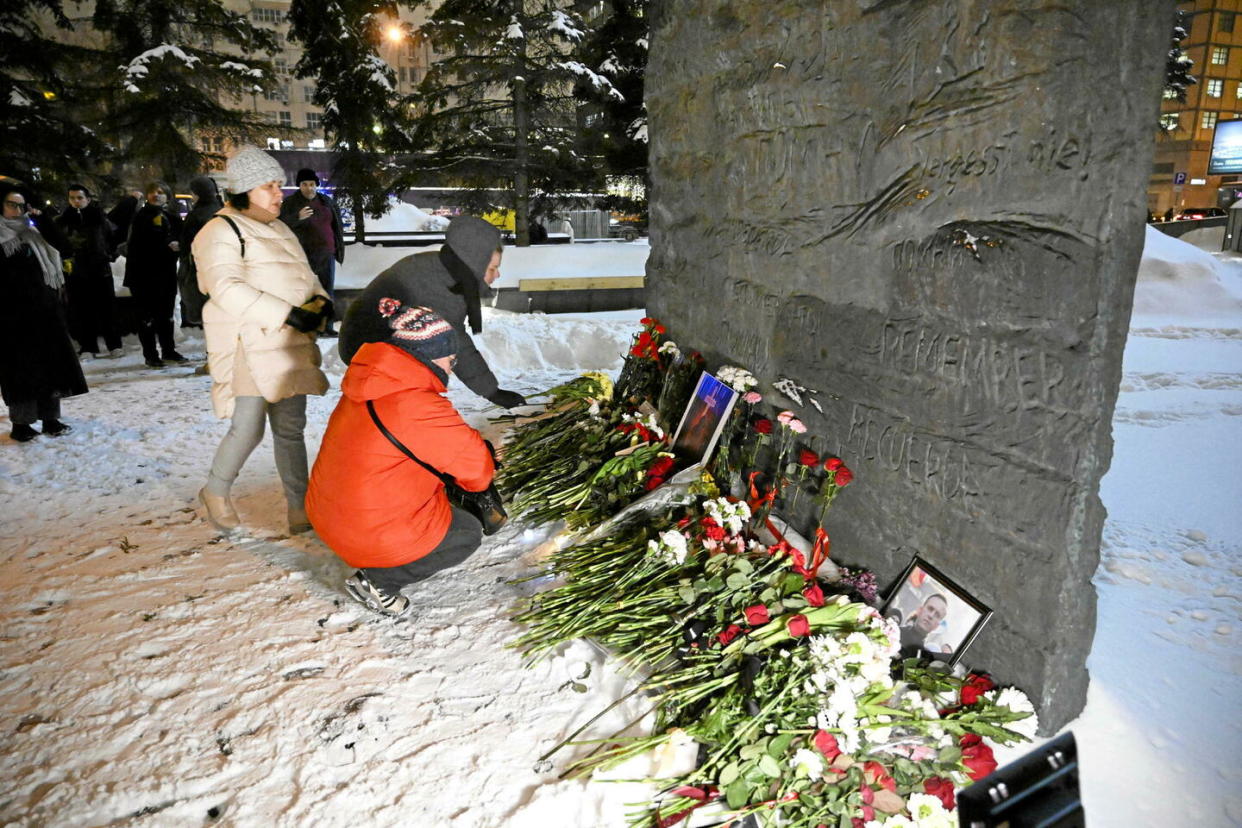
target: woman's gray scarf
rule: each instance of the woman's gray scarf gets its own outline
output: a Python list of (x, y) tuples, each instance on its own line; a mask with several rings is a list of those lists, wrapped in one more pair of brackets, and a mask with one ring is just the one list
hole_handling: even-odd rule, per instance
[(14, 218), (0, 218), (0, 249), (6, 257), (16, 254), (23, 245), (29, 245), (42, 270), (45, 283), (48, 287), (57, 290), (64, 286), (64, 280), (60, 255), (24, 217)]

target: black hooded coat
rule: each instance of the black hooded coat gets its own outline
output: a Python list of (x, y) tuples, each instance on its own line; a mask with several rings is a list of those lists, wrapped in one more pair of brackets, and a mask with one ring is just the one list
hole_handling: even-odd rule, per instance
[(458, 349), (454, 374), (476, 395), (489, 399), (499, 390), (497, 380), (471, 339), (467, 329), (467, 319), (476, 333), (480, 331), (480, 297), (491, 297), (492, 291), (484, 279), (490, 259), (501, 243), (500, 231), (482, 219), (469, 216), (453, 218), (446, 235), (444, 250), (419, 252), (400, 260), (376, 277), (349, 308), (341, 328), (338, 349), (342, 360), (347, 363), (364, 343), (388, 341), (391, 333), (389, 322), (379, 311), (379, 300), (392, 297), (404, 305), (429, 307), (451, 324), (457, 333)]

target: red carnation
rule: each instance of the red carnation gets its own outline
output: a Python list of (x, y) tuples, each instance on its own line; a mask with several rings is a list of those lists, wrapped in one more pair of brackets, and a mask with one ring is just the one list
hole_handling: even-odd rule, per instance
[(799, 464), (806, 467), (816, 467), (819, 463), (819, 457), (814, 451), (807, 449), (801, 449), (799, 454), (798, 461)]
[(640, 324), (644, 326), (655, 324), (656, 320), (650, 317), (644, 317), (640, 319)]
[(864, 778), (870, 777), (872, 783), (892, 792), (896, 792), (896, 781), (887, 771), (885, 767), (878, 761), (869, 761), (864, 764)]
[(959, 744), (962, 750), (962, 763), (967, 769), (969, 777), (975, 782), (991, 774), (998, 766), (991, 748), (982, 742), (982, 738), (975, 734), (966, 734), (961, 739)]
[(768, 623), (769, 619), (769, 613), (767, 607), (762, 604), (758, 604), (745, 608), (744, 612), (748, 624), (752, 626), (759, 626)]
[(710, 516), (706, 516), (700, 519), (700, 524), (704, 527), (710, 527), (719, 526), (718, 521), (714, 518)]
[(705, 528), (705, 536), (709, 539), (715, 541), (720, 541), (724, 539), (726, 535), (725, 528), (718, 526), (710, 526)]
[(834, 483), (839, 487), (847, 486), (853, 479), (853, 472), (847, 467), (843, 466), (836, 470)]
[(843, 461), (836, 457), (829, 457), (825, 459), (824, 466), (825, 470), (830, 471), (834, 471), (844, 466)]
[(820, 751), (830, 763), (842, 752), (839, 747), (836, 737), (830, 732), (823, 730), (818, 730), (813, 738), (813, 743), (816, 749)]
[(717, 639), (722, 646), (726, 646), (743, 631), (739, 625), (733, 624), (728, 627), (716, 636)]
[(824, 607), (825, 601), (822, 589), (817, 583), (813, 583), (803, 591), (803, 596), (811, 607)]
[(945, 809), (950, 811), (955, 808), (955, 791), (953, 783), (947, 778), (935, 776), (924, 781), (924, 793), (939, 797)]
[(753, 427), (755, 431), (761, 434), (771, 434), (773, 429), (772, 421), (766, 418), (761, 418), (756, 420)]
[(787, 627), (790, 634), (795, 637), (803, 637), (809, 635), (811, 630), (809, 623), (805, 615), (798, 614), (791, 617), (788, 622)]
[(995, 688), (995, 683), (985, 674), (972, 674), (968, 675), (960, 691), (961, 705), (974, 705), (983, 694)]

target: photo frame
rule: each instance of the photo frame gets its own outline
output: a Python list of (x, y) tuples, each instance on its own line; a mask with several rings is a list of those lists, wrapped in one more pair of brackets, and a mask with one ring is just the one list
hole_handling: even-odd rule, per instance
[(896, 619), (902, 634), (901, 658), (919, 657), (944, 662), (953, 667), (993, 614), (991, 609), (919, 556), (914, 556), (901, 575), (881, 609), (881, 615)]
[(682, 468), (703, 463), (710, 458), (739, 395), (733, 388), (707, 372), (702, 372), (674, 434), (672, 450)]

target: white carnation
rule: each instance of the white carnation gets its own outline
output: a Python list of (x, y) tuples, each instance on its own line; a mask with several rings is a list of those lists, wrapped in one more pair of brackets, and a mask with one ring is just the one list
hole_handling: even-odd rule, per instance
[(796, 771), (804, 774), (812, 780), (817, 780), (822, 777), (825, 767), (824, 759), (821, 754), (804, 748), (799, 748), (789, 763)]
[(1038, 718), (1033, 705), (1029, 699), (1022, 691), (1012, 687), (1007, 687), (1000, 690), (990, 691), (984, 694), (984, 698), (998, 707), (1003, 707), (1015, 713), (1029, 713), (1026, 717), (1018, 720), (1004, 723), (1004, 727), (1020, 734), (1029, 740), (1034, 739), (1038, 726)]

